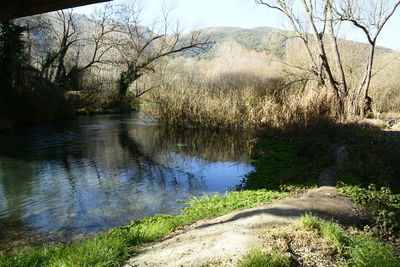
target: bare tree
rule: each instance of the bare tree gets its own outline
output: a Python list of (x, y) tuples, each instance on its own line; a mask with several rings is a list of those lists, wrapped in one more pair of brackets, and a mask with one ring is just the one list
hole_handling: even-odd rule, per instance
[[(321, 2), (310, 0), (302, 0), (297, 2), (290, 0), (273, 0), (269, 1), (261, 0), (256, 0), (257, 3), (267, 6), (280, 12), (288, 19), (295, 33), (294, 37), (299, 38), (302, 42), (311, 64), (309, 71), (317, 78), (319, 87), (327, 87), (335, 97), (338, 106), (337, 115), (343, 118), (344, 110), (343, 98), (346, 93), (346, 89), (341, 87), (340, 83), (337, 82), (331, 65), (328, 59), (328, 57), (325, 39), (327, 35), (327, 29), (330, 24), (328, 20), (329, 10), (329, 1)], [(337, 45), (336, 39), (332, 39), (332, 45)]]
[(351, 22), (354, 26), (362, 31), (365, 35), (370, 46), (369, 52), (364, 74), (358, 86), (354, 91), (350, 99), (351, 103), (352, 112), (356, 114), (360, 114), (366, 117), (371, 110), (370, 105), (372, 100), (369, 94), (369, 90), (373, 73), (373, 66), (377, 40), (383, 28), (387, 22), (392, 16), (400, 4), (400, 0), (340, 0), (335, 7), (335, 11), (339, 20)]
[(58, 11), (49, 19), (54, 19), (49, 24), (54, 37), (55, 44), (54, 49), (48, 53), (42, 63), (41, 72), (44, 77), (59, 86), (63, 84), (67, 75), (67, 71), (65, 62), (67, 54), (71, 49), (79, 40), (80, 33), (77, 25), (73, 15), (73, 10), (66, 11)]
[[(174, 25), (170, 24), (169, 19), (169, 11), (163, 12), (162, 23), (155, 24), (151, 29), (141, 25), (140, 20), (140, 16), (144, 6), (135, 1), (135, 5), (128, 5), (126, 4), (118, 6), (118, 19), (121, 23), (119, 31), (120, 35), (117, 37), (116, 46), (120, 55), (120, 64), (123, 68), (118, 79), (118, 85), (119, 101), (123, 102), (130, 86), (141, 77), (148, 73), (155, 72), (157, 64), (160, 60), (169, 56), (191, 49), (205, 49), (209, 42), (202, 37), (200, 31), (194, 31), (189, 34), (182, 34), (178, 23)], [(149, 87), (137, 92), (134, 96), (139, 97), (155, 87)]]
[[(290, 23), (296, 35), (302, 42), (311, 62), (311, 66), (310, 71), (318, 78), (320, 86), (327, 87), (334, 97), (337, 105), (335, 108), (338, 117), (343, 118), (350, 114), (366, 116), (367, 110), (370, 110), (371, 99), (368, 95), (369, 88), (372, 76), (372, 71), (376, 42), (381, 30), (400, 4), (400, 0), (325, 0), (321, 1), (309, 0), (256, 0), (256, 2), (278, 11), (286, 17)], [(367, 62), (365, 74), (357, 88), (350, 88), (347, 79), (341, 51), (338, 42), (337, 37), (339, 33), (340, 24), (345, 21), (351, 22), (356, 27), (363, 30), (366, 35), (371, 47)], [(316, 51), (313, 47), (312, 43), (317, 47)], [(330, 49), (327, 48), (329, 42), (331, 46)], [(313, 42), (309, 41), (312, 36)]]
[[(36, 40), (31, 42), (37, 46), (33, 50), (37, 55), (32, 56), (33, 64), (39, 68), (41, 77), (65, 89), (71, 89), (70, 86), (75, 85), (81, 73), (94, 66), (106, 63), (105, 57), (106, 53), (110, 51), (113, 45), (107, 38), (115, 29), (115, 23), (110, 22), (111, 14), (107, 7), (95, 13), (97, 14), (91, 19), (75, 14), (72, 9), (68, 10), (63, 10), (48, 14), (40, 15), (25, 19), (23, 23), (26, 25), (29, 33), (28, 38), (32, 38), (31, 35), (36, 36)], [(90, 23), (90, 25), (82, 25), (84, 19), (86, 24)]]

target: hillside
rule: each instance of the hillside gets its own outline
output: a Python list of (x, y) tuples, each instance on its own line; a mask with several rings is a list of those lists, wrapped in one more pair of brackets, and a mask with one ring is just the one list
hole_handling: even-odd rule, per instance
[[(296, 39), (284, 40), (295, 34), (290, 31), (268, 27), (260, 27), (249, 29), (234, 27), (210, 27), (202, 30), (204, 35), (211, 43), (210, 47), (211, 51), (221, 44), (227, 41), (233, 41), (238, 43), (247, 49), (257, 51), (255, 52), (270, 51), (274, 51), (275, 55), (282, 57), (284, 55), (286, 47), (292, 42), (293, 43)], [(343, 45), (349, 45), (354, 47), (363, 48), (359, 50), (364, 50), (368, 48), (368, 44), (342, 39)], [(198, 56), (204, 53), (204, 51), (198, 49), (194, 49), (181, 54), (186, 57)], [(391, 49), (383, 47), (377, 47), (376, 52), (378, 56), (382, 54), (394, 52)], [(209, 55), (204, 58), (212, 58), (213, 56), (212, 51), (210, 56)]]

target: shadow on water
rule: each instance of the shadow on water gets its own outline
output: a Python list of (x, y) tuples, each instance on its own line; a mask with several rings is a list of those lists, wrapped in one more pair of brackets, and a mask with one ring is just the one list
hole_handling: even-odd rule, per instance
[(200, 196), (205, 193), (223, 192), (239, 183), (242, 177), (253, 169), (249, 161), (255, 139), (251, 133), (170, 128), (153, 123), (146, 123), (136, 117), (104, 116), (82, 117), (77, 121), (51, 124), (0, 135), (0, 236), (0, 249), (11, 249), (24, 243), (32, 245), (53, 242), (68, 242), (80, 239), (125, 223), (130, 220), (159, 213), (176, 214), (185, 205), (180, 202), (192, 196)]

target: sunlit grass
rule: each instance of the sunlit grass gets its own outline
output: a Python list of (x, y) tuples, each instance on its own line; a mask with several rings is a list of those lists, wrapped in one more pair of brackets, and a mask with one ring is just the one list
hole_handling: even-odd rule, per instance
[(310, 214), (306, 214), (300, 219), (301, 225), (307, 229), (317, 231), (319, 235), (328, 240), (334, 245), (341, 255), (347, 258), (347, 262), (349, 266), (366, 267), (378, 266), (387, 267), (391, 267), (400, 266), (400, 259), (396, 257), (394, 251), (389, 245), (374, 238), (361, 233), (353, 235), (348, 234), (335, 222), (323, 220)]
[(352, 239), (352, 242), (347, 251), (350, 257), (348, 261), (350, 266), (365, 267), (373, 267), (377, 266), (386, 267), (400, 267), (400, 260), (395, 256), (391, 247), (387, 244), (378, 241), (370, 237), (356, 237)]
[(330, 241), (338, 250), (342, 251), (349, 241), (347, 236), (346, 236), (341, 228), (337, 223), (330, 221), (326, 221), (314, 216), (310, 212), (301, 217), (300, 221), (303, 226), (307, 229), (314, 230), (318, 231), (321, 235), (323, 237)]
[(239, 262), (237, 266), (240, 267), (290, 267), (291, 265), (290, 259), (285, 255), (283, 253), (277, 252), (273, 254), (267, 254), (259, 250), (253, 250), (248, 254)]

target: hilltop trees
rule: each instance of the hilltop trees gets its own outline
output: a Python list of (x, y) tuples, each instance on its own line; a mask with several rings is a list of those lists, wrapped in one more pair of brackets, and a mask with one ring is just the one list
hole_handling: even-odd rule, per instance
[[(320, 88), (326, 88), (335, 100), (335, 110), (338, 117), (343, 118), (349, 115), (364, 116), (370, 116), (372, 112), (371, 107), (371, 98), (369, 94), (369, 90), (373, 74), (373, 65), (376, 46), (376, 42), (384, 26), (394, 13), (400, 4), (400, 0), (325, 0), (321, 1), (309, 0), (256, 0), (257, 3), (278, 11), (287, 18), (297, 37), (303, 45), (309, 59), (309, 71), (316, 79)], [(365, 62), (365, 70), (357, 85), (351, 86), (348, 81), (348, 73), (346, 73), (342, 51), (337, 38), (342, 24), (350, 24), (364, 33), (370, 46), (368, 58)]]

